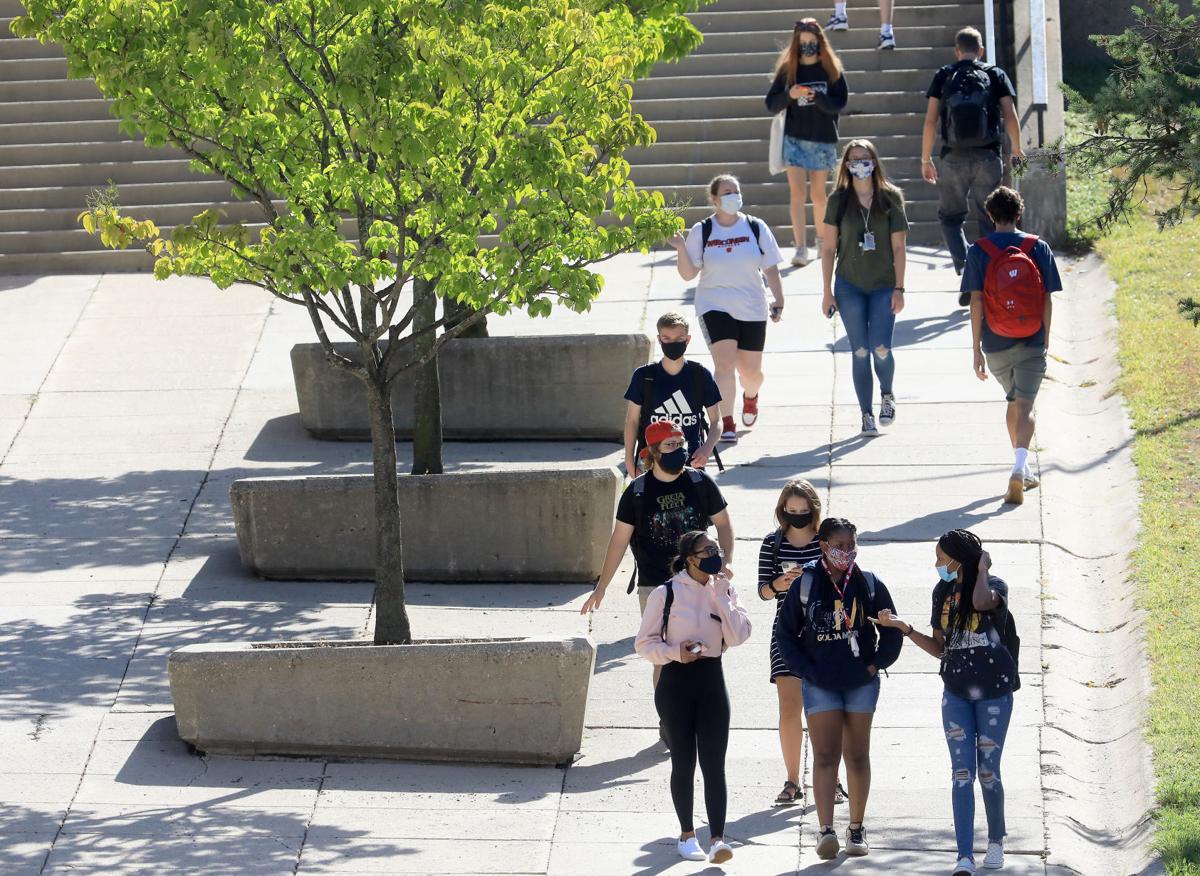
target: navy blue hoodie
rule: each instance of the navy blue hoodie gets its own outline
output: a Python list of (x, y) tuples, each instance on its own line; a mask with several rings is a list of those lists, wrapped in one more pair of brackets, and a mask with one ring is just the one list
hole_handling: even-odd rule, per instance
[[(899, 655), (903, 641), (902, 632), (893, 628), (878, 628), (867, 619), (885, 608), (895, 612), (893, 600), (883, 582), (876, 577), (874, 601), (860, 570), (856, 566), (844, 594), (844, 606), (821, 562), (817, 560), (805, 567), (805, 574), (814, 575), (806, 611), (801, 601), (802, 586), (799, 578), (789, 589), (778, 617), (777, 633), (779, 649), (791, 672), (822, 688), (838, 691), (850, 690), (868, 683), (872, 679), (866, 668), (873, 664), (879, 671), (893, 664)], [(859, 657), (855, 657), (848, 640), (845, 612), (850, 612), (850, 628), (858, 632)]]

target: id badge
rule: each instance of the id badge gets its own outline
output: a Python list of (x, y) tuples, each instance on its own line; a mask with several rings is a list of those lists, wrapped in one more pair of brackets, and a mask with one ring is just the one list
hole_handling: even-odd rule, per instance
[(853, 656), (857, 659), (860, 655), (860, 648), (857, 640), (858, 636), (858, 630), (851, 630), (848, 635), (848, 640)]
[(874, 233), (870, 231), (865, 231), (863, 235), (862, 246), (864, 252), (875, 251), (876, 249), (876, 241)]

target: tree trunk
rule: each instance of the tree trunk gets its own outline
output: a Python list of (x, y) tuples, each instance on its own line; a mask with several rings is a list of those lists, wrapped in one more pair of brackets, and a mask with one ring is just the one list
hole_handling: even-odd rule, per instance
[[(449, 330), (471, 317), (477, 312), (475, 308), (447, 296), (443, 300), (443, 311), (447, 320), (445, 328)], [(484, 338), (489, 336), (485, 316), (457, 337), (464, 338)]]
[(374, 476), (375, 542), (375, 644), (407, 644), (411, 642), (411, 630), (405, 604), (405, 588), (402, 555), (402, 535), (398, 488), (396, 445), (389, 384), (382, 375), (375, 375), (366, 382), (371, 426)]
[[(437, 355), (416, 370), (414, 400), (413, 474), (441, 474), (443, 470), (442, 446), (443, 439), (440, 382)], [(437, 318), (437, 296), (435, 282), (417, 279), (414, 282), (414, 332), (433, 326)], [(415, 339), (415, 352), (418, 357), (425, 356), (433, 347), (436, 339), (433, 331)]]

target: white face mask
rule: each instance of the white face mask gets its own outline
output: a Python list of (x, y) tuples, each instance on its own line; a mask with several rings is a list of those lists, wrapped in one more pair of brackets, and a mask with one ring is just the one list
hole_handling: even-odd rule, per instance
[(723, 195), (718, 199), (718, 205), (720, 210), (728, 214), (736, 214), (741, 208), (743, 204), (742, 195), (736, 192)]
[(872, 176), (875, 166), (874, 161), (868, 160), (855, 160), (848, 163), (848, 171), (856, 178), (862, 180), (868, 179)]

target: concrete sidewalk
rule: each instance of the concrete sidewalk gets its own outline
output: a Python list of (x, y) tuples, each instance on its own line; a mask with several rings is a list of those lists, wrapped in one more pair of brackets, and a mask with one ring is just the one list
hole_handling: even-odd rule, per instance
[[(369, 624), (370, 584), (264, 582), (248, 577), (239, 566), (228, 496), (231, 480), (246, 474), (370, 471), (369, 446), (311, 441), (300, 428), (287, 354), (292, 342), (311, 339), (307, 315), (249, 288), (220, 291), (197, 279), (158, 284), (146, 276), (5, 278), (0, 304), (0, 669), (0, 857), (4, 872), (138, 872), (683, 873), (706, 869), (676, 858), (667, 762), (658, 740), (647, 664), (632, 653), (637, 601), (615, 583), (600, 613), (579, 617), (586, 587), (410, 585), (413, 626), (420, 636), (496, 634), (514, 628), (561, 633), (590, 632), (600, 647), (582, 756), (568, 770), (197, 758), (175, 737), (166, 673), (166, 654), (186, 642), (362, 635)], [(948, 874), (954, 860), (947, 756), (940, 723), (937, 662), (910, 646), (885, 681), (874, 738), (874, 781), (867, 823), (873, 850), (868, 859), (818, 863), (812, 807), (769, 808), (783, 781), (767, 655), (773, 607), (752, 595), (758, 548), (784, 481), (802, 474), (824, 491), (828, 513), (851, 517), (861, 529), (863, 563), (887, 582), (904, 617), (927, 628), (935, 538), (950, 527), (970, 526), (988, 543), (996, 573), (1010, 582), (1025, 672), (1003, 761), (1010, 835), (1006, 873), (1046, 872), (1047, 832), (1041, 765), (1042, 491), (1018, 508), (1000, 506), (1010, 460), (999, 388), (971, 375), (969, 322), (951, 292), (958, 284), (947, 260), (914, 249), (908, 268), (908, 304), (896, 327), (898, 420), (881, 438), (861, 440), (844, 335), (819, 314), (819, 265), (787, 272), (785, 322), (769, 329), (760, 423), (722, 454), (729, 469), (719, 476), (739, 539), (734, 570), (756, 626), (751, 640), (724, 659), (735, 719), (729, 756), (731, 872), (763, 874), (846, 869)], [(603, 267), (608, 287), (590, 314), (492, 319), (494, 334), (648, 330), (665, 309), (690, 310), (690, 295), (667, 253), (621, 258)], [(448, 444), (447, 462), (493, 465), (618, 462), (615, 444), (566, 443)], [(698, 329), (691, 350), (709, 365)]]

